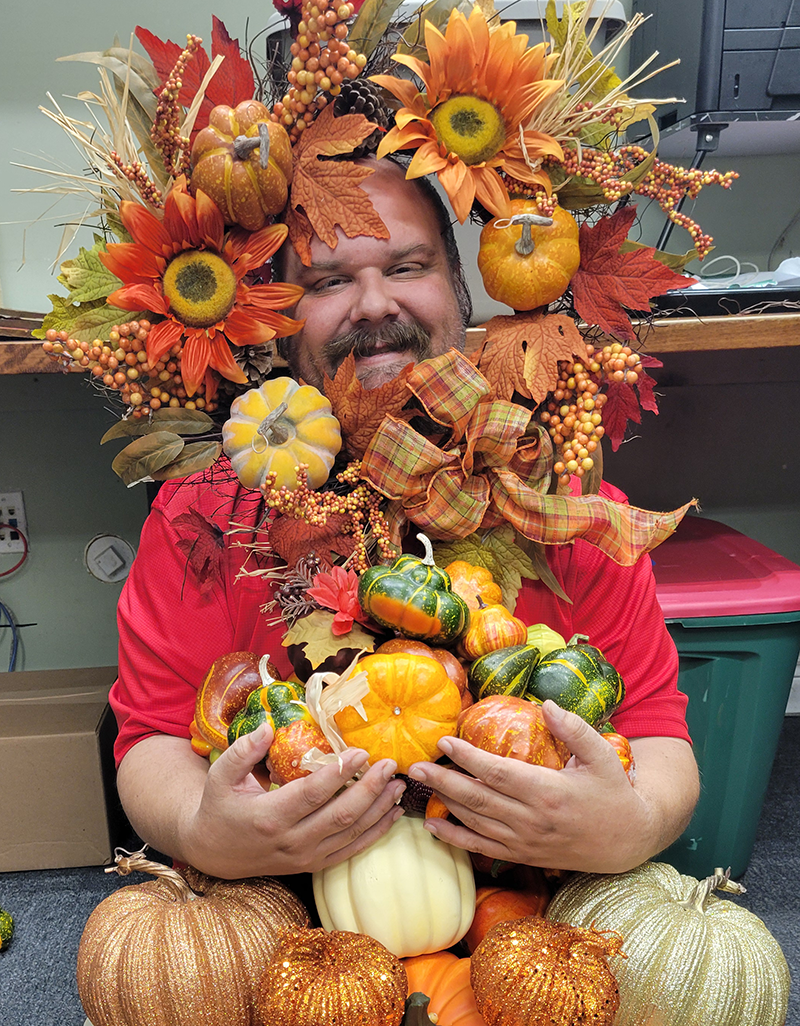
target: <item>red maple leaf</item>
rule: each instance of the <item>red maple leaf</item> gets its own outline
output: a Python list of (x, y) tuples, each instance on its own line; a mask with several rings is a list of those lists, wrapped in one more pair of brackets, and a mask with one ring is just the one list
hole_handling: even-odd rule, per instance
[(639, 370), (636, 384), (641, 408), (652, 412), (658, 414), (658, 408), (654, 390), (656, 384), (655, 380), (651, 377), (643, 370)]
[(349, 518), (344, 514), (329, 514), (324, 525), (313, 525), (303, 520), (283, 514), (276, 518), (269, 530), (269, 543), (275, 553), (285, 560), (289, 567), (294, 567), (299, 559), (308, 556), (312, 551), (318, 557), (323, 568), (330, 568), (333, 563), (332, 555), (348, 557), (355, 548), (355, 539), (350, 535), (342, 534), (343, 529), (349, 526)]
[(622, 254), (620, 249), (636, 216), (636, 207), (627, 205), (592, 225), (585, 223), (580, 228), (580, 265), (571, 282), (575, 309), (587, 324), (599, 326), (603, 331), (623, 339), (636, 339), (627, 310), (640, 311), (649, 310), (651, 298), (662, 294), (671, 289), (684, 288), (696, 281), (674, 272), (654, 257), (655, 248), (646, 247)]
[[(239, 103), (254, 98), (255, 86), (252, 68), (248, 60), (242, 57), (238, 40), (231, 37), (220, 19), (212, 16), (212, 59), (220, 55), (225, 58), (209, 83), (193, 126), (192, 137), (208, 124), (210, 112), (215, 106), (223, 104), (234, 107)], [(169, 40), (165, 42), (144, 27), (137, 26), (135, 31), (138, 39), (150, 58), (163, 85), (167, 80), (178, 58), (184, 47)], [(190, 107), (210, 66), (211, 62), (205, 50), (200, 46), (184, 69), (179, 100), (184, 107)]]
[(177, 528), (185, 527), (190, 531), (190, 537), (180, 537), (176, 543), (179, 550), (187, 555), (187, 568), (191, 567), (198, 579), (200, 594), (207, 594), (221, 577), (221, 564), (224, 547), (224, 532), (212, 521), (208, 520), (194, 509), (175, 518), (173, 523)]
[(612, 382), (608, 389), (606, 402), (603, 407), (602, 418), (606, 436), (610, 438), (613, 452), (617, 450), (623, 440), (628, 420), (632, 420), (637, 424), (641, 423), (641, 413), (639, 405), (633, 386), (626, 382)]

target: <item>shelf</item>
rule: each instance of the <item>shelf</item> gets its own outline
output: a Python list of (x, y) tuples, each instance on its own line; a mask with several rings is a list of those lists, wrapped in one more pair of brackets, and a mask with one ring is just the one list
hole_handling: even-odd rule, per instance
[[(800, 346), (800, 313), (771, 313), (767, 314), (742, 314), (717, 317), (669, 317), (654, 321), (652, 328), (641, 336), (647, 353), (662, 353)], [(0, 374), (23, 374), (58, 373), (62, 369), (41, 350), (41, 342), (30, 338), (30, 331), (41, 323), (41, 316), (0, 311)], [(483, 328), (468, 329), (467, 352), (478, 346), (483, 337)], [(286, 366), (283, 361), (276, 359), (275, 366)]]

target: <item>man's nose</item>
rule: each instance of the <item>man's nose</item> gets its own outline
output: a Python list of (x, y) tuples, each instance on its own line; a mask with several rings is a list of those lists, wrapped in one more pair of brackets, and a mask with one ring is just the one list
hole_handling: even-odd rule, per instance
[(390, 281), (382, 275), (371, 275), (361, 282), (354, 296), (354, 300), (350, 309), (350, 321), (355, 326), (361, 324), (377, 324), (397, 318), (400, 313), (400, 308), (393, 294)]

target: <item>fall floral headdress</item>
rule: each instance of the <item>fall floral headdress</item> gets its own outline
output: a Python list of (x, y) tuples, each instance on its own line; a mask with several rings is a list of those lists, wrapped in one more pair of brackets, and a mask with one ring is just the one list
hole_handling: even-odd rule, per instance
[[(405, 16), (398, 0), (275, 0), (291, 42), (282, 58), (273, 40), (262, 58), (251, 41), (245, 52), (215, 17), (210, 56), (193, 34), (184, 48), (137, 27), (136, 35), (149, 60), (130, 47), (76, 57), (97, 63), (101, 90), (86, 97), (90, 123), (45, 109), (87, 152), (92, 175), (61, 176), (61, 191), (88, 196), (87, 220), (100, 219), (93, 246), (60, 265), (67, 296), (54, 296), (40, 333), (54, 360), (81, 366), (123, 402), (123, 417), (105, 436), (127, 439), (113, 466), (126, 483), (173, 478), (208, 467), (220, 456), (219, 425), (234, 395), (273, 377), (273, 339), (290, 336), (302, 326), (286, 314), (302, 294), (298, 287), (271, 281), (270, 258), (286, 238), (305, 262), (313, 235), (335, 248), (338, 236), (380, 235), (385, 229), (360, 185), (372, 171), (358, 157), (406, 155), (408, 178), (435, 176), (457, 219), (482, 222), (479, 265), (488, 294), (511, 308), (484, 325), (483, 341), (465, 356), (453, 352), (408, 370), (380, 390), (364, 391), (349, 358), (324, 388), (344, 443), (328, 483), (311, 485), (304, 469), (289, 489), (275, 472), (257, 480), (266, 502), (293, 531), (270, 530), (262, 547), (287, 559), (283, 582), (307, 590), (313, 580), (299, 553), (315, 550), (323, 572), (337, 562), (358, 569), (398, 548), (409, 523), (479, 559), (492, 552), (485, 539), (501, 535), (534, 575), (548, 576), (541, 546), (583, 537), (626, 564), (670, 534), (688, 507), (663, 516), (616, 505), (598, 495), (602, 477), (601, 438), (618, 447), (629, 421), (657, 408), (648, 367), (659, 364), (642, 352), (630, 311), (645, 319), (652, 297), (687, 284), (682, 260), (627, 241), (635, 216), (634, 193), (656, 200), (674, 222), (687, 228), (701, 259), (712, 242), (680, 209), (680, 200), (712, 182), (728, 188), (735, 174), (675, 168), (657, 159), (653, 101), (630, 96), (654, 73), (647, 63), (622, 81), (613, 66), (641, 19), (638, 15), (604, 48), (593, 45), (604, 13), (593, 3), (547, 4), (545, 42), (535, 45), (488, 4), (436, 2)], [(647, 118), (653, 127), (653, 150), (625, 142), (625, 129)], [(345, 580), (340, 575), (321, 590), (329, 598)], [(418, 432), (420, 417), (437, 430)]]

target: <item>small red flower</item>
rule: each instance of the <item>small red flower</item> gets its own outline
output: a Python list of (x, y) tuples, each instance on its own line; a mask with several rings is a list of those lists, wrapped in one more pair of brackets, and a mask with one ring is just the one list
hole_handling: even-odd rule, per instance
[(346, 570), (340, 566), (333, 566), (329, 572), (320, 572), (315, 576), (313, 585), (306, 592), (320, 605), (335, 612), (332, 628), (332, 633), (338, 637), (352, 630), (354, 620), (364, 621), (364, 615), (357, 598), (359, 578), (355, 572)]

